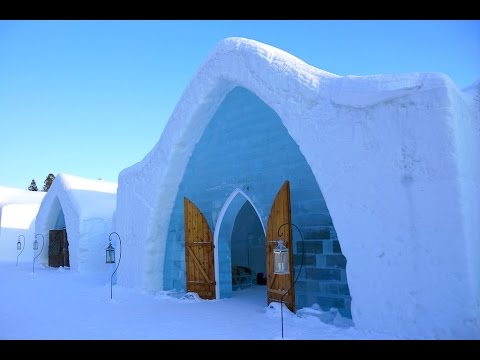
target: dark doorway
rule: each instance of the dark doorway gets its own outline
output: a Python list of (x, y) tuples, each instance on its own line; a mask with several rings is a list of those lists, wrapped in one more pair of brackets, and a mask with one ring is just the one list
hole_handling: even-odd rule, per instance
[(53, 267), (58, 267), (63, 266), (69, 267), (69, 246), (66, 229), (60, 230), (50, 230), (49, 233), (48, 263), (48, 266)]

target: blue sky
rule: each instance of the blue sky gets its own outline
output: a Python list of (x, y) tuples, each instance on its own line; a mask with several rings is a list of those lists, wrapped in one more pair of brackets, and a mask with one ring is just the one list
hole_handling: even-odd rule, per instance
[(480, 78), (480, 21), (323, 21), (190, 21), (0, 21), (0, 185), (27, 189), (33, 177), (40, 189), (48, 173), (64, 172), (80, 176), (116, 181), (121, 170), (141, 160), (155, 145), (174, 107), (191, 78), (217, 43), (224, 38), (234, 36), (251, 38), (282, 49), (319, 68), (340, 75), (392, 74), (414, 72), (441, 72), (449, 75), (460, 89)]

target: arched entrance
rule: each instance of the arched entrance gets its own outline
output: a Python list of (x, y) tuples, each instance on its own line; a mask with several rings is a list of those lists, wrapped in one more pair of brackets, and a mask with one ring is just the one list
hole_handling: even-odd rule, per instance
[(58, 198), (56, 198), (52, 206), (49, 218), (48, 224), (48, 266), (53, 267), (70, 267), (69, 252), (69, 245), (64, 211)]
[[(257, 284), (257, 279), (265, 277), (266, 271), (265, 240), (265, 235), (260, 220), (256, 214), (250, 202), (246, 201), (240, 209), (235, 219), (231, 237), (231, 252), (232, 274), (232, 290), (240, 289), (246, 286)], [(259, 285), (264, 285), (261, 280)]]
[[(293, 270), (299, 272), (303, 250), (305, 255), (301, 274), (295, 286), (293, 303), (297, 309), (316, 304), (326, 311), (333, 307), (350, 317), (350, 297), (346, 273), (346, 260), (341, 251), (339, 241), (325, 200), (310, 167), (298, 146), (293, 140), (277, 114), (257, 96), (244, 88), (236, 87), (228, 94), (213, 116), (193, 151), (186, 168), (169, 218), (165, 248), (163, 275), (163, 289), (188, 290), (188, 278), (186, 262), (183, 200), (185, 196), (196, 205), (213, 233), (215, 261), (215, 299), (232, 296), (232, 255), (231, 240), (235, 221), (246, 200), (251, 204), (262, 225), (262, 230), (266, 233), (269, 216), (279, 190), (286, 180), (290, 181), (291, 203), (291, 222), (299, 227), (305, 237), (305, 248), (300, 242), (300, 237), (297, 232), (293, 233), (291, 253), (293, 257)], [(277, 286), (269, 297), (281, 296), (288, 286), (281, 281), (275, 280)], [(275, 237), (279, 226), (286, 221), (279, 219), (272, 226), (271, 241)]]
[(217, 282), (216, 287), (217, 299), (232, 296), (234, 290), (256, 285), (257, 274), (261, 273), (266, 274), (265, 267), (265, 228), (261, 220), (261, 216), (251, 200), (243, 191), (237, 188), (232, 193), (225, 202), (220, 212), (215, 228), (214, 238), (215, 250), (215, 271)]

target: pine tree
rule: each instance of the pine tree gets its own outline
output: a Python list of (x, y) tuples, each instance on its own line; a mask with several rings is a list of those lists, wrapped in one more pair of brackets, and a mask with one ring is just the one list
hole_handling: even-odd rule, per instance
[(34, 179), (32, 179), (30, 186), (28, 188), (29, 191), (38, 191), (38, 188)]
[(55, 177), (54, 175), (50, 173), (46, 178), (44, 182), (43, 190), (41, 191), (47, 192), (51, 186)]

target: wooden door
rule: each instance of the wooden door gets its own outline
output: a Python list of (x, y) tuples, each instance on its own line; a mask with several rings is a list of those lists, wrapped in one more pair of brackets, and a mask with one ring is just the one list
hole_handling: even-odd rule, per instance
[(202, 299), (216, 299), (215, 288), (214, 251), (213, 236), (206, 219), (196, 206), (188, 199), (184, 197), (184, 215), (185, 247), (186, 273), (187, 291), (196, 292)]
[[(277, 194), (271, 209), (267, 225), (266, 242), (266, 256), (267, 262), (266, 266), (267, 276), (267, 304), (273, 301), (280, 302), (283, 294), (283, 301), (291, 311), (295, 312), (295, 297), (293, 285), (294, 281), (293, 266), (292, 225), (284, 225), (280, 230), (280, 238), (278, 232), (280, 226), (286, 223), (291, 224), (290, 190), (289, 181), (285, 181), (281, 188)], [(274, 274), (274, 256), (273, 252), (279, 239), (283, 240), (285, 246), (289, 249), (290, 263), (290, 273), (283, 275)]]
[(48, 263), (48, 266), (55, 267), (65, 266), (69, 266), (69, 255), (67, 235), (65, 229), (61, 230), (50, 230), (49, 233)]

